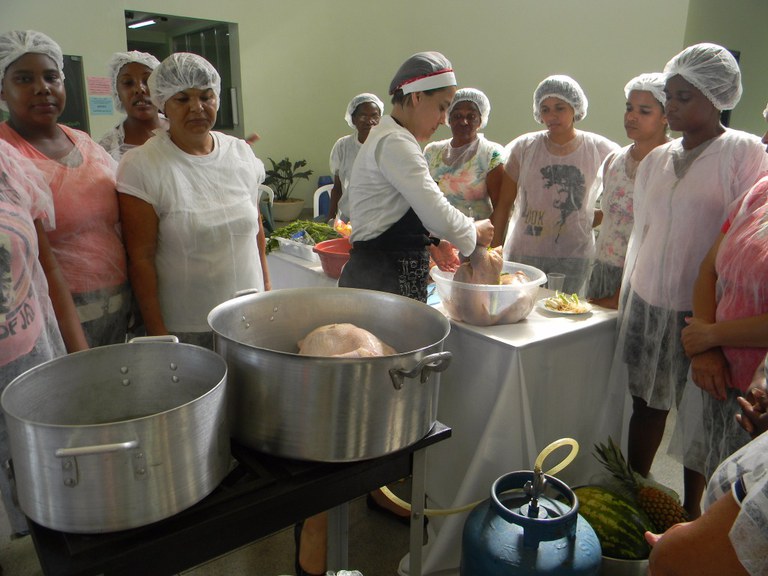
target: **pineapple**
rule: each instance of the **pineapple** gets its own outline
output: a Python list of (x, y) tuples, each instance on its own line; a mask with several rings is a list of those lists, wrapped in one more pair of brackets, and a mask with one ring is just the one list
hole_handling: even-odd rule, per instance
[(608, 444), (596, 444), (595, 449), (595, 456), (613, 476), (617, 478), (634, 496), (639, 506), (649, 516), (657, 533), (662, 533), (675, 524), (687, 521), (687, 514), (678, 501), (669, 494), (659, 488), (643, 483), (627, 463), (619, 447), (609, 438)]

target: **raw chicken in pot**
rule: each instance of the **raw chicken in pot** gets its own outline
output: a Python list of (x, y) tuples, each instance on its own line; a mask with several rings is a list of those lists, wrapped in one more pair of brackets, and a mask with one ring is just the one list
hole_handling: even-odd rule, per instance
[(398, 354), (396, 350), (371, 333), (350, 323), (326, 325), (316, 328), (298, 343), (300, 355), (331, 357), (346, 357), (351, 358), (385, 356)]

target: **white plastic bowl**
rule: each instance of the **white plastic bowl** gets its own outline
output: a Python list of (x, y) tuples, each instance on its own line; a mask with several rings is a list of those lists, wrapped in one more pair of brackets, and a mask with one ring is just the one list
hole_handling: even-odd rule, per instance
[(433, 266), (430, 274), (434, 280), (442, 303), (449, 317), (454, 320), (480, 326), (515, 323), (525, 318), (533, 308), (538, 287), (546, 282), (546, 274), (537, 268), (516, 262), (504, 261), (502, 272), (514, 273), (521, 270), (531, 279), (527, 282), (502, 285), (471, 284), (453, 281), (453, 273), (442, 271)]

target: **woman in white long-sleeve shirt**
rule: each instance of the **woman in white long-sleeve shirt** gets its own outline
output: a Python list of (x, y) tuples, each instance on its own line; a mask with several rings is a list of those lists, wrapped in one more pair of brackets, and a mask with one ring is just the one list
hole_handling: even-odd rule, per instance
[[(401, 66), (391, 83), (389, 92), (392, 96), (393, 110), (373, 129), (359, 153), (352, 172), (349, 194), (353, 249), (339, 281), (340, 286), (374, 289), (399, 294), (426, 302), (430, 250), (435, 261), (442, 269), (453, 269), (459, 264), (451, 243), (466, 257), (479, 245), (488, 245), (492, 239), (493, 227), (489, 220), (475, 222), (451, 205), (432, 178), (419, 144), (428, 139), (445, 120), (446, 113), (456, 89), (456, 80), (450, 63), (443, 55), (435, 52), (416, 53)], [(450, 241), (440, 243), (437, 238)]]

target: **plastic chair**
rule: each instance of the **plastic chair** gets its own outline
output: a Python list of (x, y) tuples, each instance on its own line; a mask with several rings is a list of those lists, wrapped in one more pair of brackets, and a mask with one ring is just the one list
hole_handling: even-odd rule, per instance
[(259, 202), (261, 202), (261, 198), (263, 194), (267, 194), (268, 198), (268, 202), (270, 206), (274, 203), (274, 191), (268, 186), (264, 184), (259, 184), (258, 190)]
[[(269, 236), (274, 230), (274, 223), (272, 215), (272, 210), (271, 208), (274, 201), (274, 191), (268, 186), (263, 184), (259, 184), (258, 191), (258, 200), (260, 213), (262, 214), (265, 231), (265, 235)], [(265, 193), (267, 195), (267, 199), (262, 202), (262, 197)]]
[[(322, 214), (327, 216), (330, 204), (330, 194), (334, 184), (328, 184), (318, 187), (314, 193), (313, 200), (313, 208), (314, 218), (316, 218)], [(325, 205), (325, 211), (321, 213), (321, 203)]]

